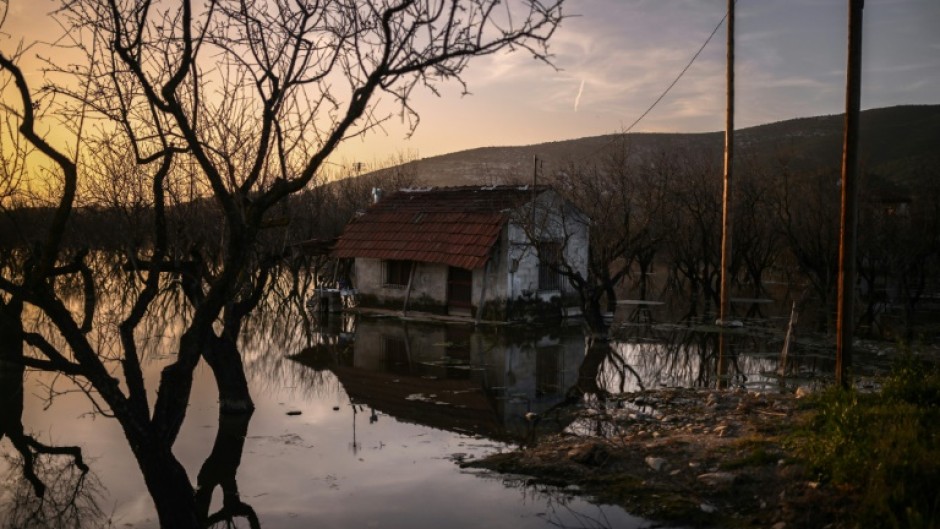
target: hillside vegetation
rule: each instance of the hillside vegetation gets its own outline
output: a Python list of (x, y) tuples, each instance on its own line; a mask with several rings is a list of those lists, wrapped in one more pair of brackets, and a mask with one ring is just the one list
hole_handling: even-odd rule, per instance
[[(675, 151), (696, 151), (720, 163), (723, 144), (723, 132), (705, 133), (645, 133), (615, 134), (523, 146), (485, 147), (417, 160), (405, 164), (425, 186), (485, 185), (532, 181), (534, 156), (543, 162), (540, 173), (545, 174), (569, 165), (590, 164), (611, 147), (626, 142), (634, 155), (634, 163), (640, 164), (664, 153)], [(862, 113), (861, 149), (863, 170), (868, 174), (889, 175), (891, 181), (909, 189), (928, 177), (922, 169), (940, 167), (940, 105), (913, 105), (867, 110)], [(784, 158), (796, 170), (838, 168), (841, 161), (843, 116), (839, 114), (795, 119), (738, 130), (736, 136), (736, 156), (740, 161), (753, 160), (763, 164), (773, 164)]]

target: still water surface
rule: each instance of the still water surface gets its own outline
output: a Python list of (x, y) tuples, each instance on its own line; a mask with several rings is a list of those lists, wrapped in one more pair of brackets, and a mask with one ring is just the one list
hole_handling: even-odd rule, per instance
[[(651, 525), (619, 508), (594, 504), (567, 491), (532, 485), (522, 478), (460, 468), (459, 463), (518, 446), (540, 435), (567, 428), (563, 420), (548, 420), (563, 404), (608, 405), (597, 395), (667, 386), (708, 386), (714, 384), (716, 334), (690, 325), (623, 325), (616, 341), (599, 349), (588, 347), (578, 327), (539, 330), (496, 327), (476, 330), (470, 325), (434, 325), (391, 318), (331, 317), (319, 322), (302, 312), (261, 311), (247, 324), (240, 346), (256, 409), (250, 417), (219, 419), (215, 381), (205, 365), (198, 367), (188, 414), (174, 451), (194, 483), (205, 481), (213, 488), (210, 513), (223, 508), (223, 488), (235, 502), (237, 526), (278, 528), (325, 527), (497, 528), (584, 527), (643, 527)], [(25, 380), (23, 416), (24, 430), (50, 445), (80, 445), (92, 471), (79, 498), (56, 501), (83, 507), (74, 514), (84, 527), (158, 527), (155, 510), (118, 422), (93, 413), (88, 398), (64, 380), (31, 371)], [(729, 370), (733, 386), (765, 391), (781, 388), (773, 374), (779, 363), (780, 321), (765, 320), (734, 339), (734, 353)], [(31, 500), (9, 440), (0, 441), (0, 472), (5, 486), (0, 494), (0, 523), (10, 526)], [(182, 328), (179, 315), (150, 322), (146, 373), (152, 389)], [(786, 369), (793, 377), (831, 371), (831, 360), (806, 351), (793, 355)], [(530, 413), (540, 416), (538, 427), (533, 427)]]
[[(649, 524), (616, 507), (596, 505), (564, 491), (527, 484), (526, 480), (459, 468), (459, 462), (510, 448), (532, 433), (524, 413), (540, 412), (561, 402), (576, 377), (585, 346), (578, 331), (511, 338), (501, 333), (471, 333), (468, 327), (440, 327), (404, 324), (396, 320), (360, 321), (342, 320), (328, 332), (287, 330), (282, 326), (256, 323), (242, 347), (256, 408), (241, 442), (245, 425), (229, 424), (237, 439), (217, 441), (220, 426), (216, 390), (210, 369), (199, 367), (185, 425), (173, 450), (194, 481), (215, 446), (229, 456), (222, 465), (237, 466), (236, 483), (240, 500), (255, 512), (261, 527), (452, 527), (642, 527)], [(133, 456), (116, 421), (91, 413), (88, 398), (80, 393), (63, 393), (49, 401), (49, 386), (66, 391), (70, 384), (32, 371), (25, 380), (24, 429), (48, 444), (81, 446), (92, 474), (80, 500), (101, 510), (87, 509), (79, 517), (85, 527), (158, 527), (156, 515)], [(0, 497), (0, 518), (17, 509), (24, 486), (13, 458), (0, 461), (5, 490)], [(145, 367), (154, 381), (162, 365), (159, 351)], [(210, 513), (222, 507), (222, 491), (215, 489)], [(4, 455), (14, 454), (6, 439), (0, 445)], [(237, 526), (250, 527), (249, 517), (242, 517)]]

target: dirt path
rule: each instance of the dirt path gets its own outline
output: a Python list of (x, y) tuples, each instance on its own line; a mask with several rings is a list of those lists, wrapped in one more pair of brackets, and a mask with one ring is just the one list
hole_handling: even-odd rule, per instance
[(775, 529), (845, 527), (846, 512), (853, 503), (848, 493), (819, 483), (787, 450), (788, 435), (809, 413), (795, 396), (695, 389), (667, 389), (622, 395), (603, 409), (581, 409), (564, 434), (541, 438), (534, 447), (496, 455), (466, 465), (510, 473), (531, 475), (541, 482), (564, 486), (575, 485), (599, 501), (622, 505), (628, 512), (665, 523), (701, 527), (766, 527)]

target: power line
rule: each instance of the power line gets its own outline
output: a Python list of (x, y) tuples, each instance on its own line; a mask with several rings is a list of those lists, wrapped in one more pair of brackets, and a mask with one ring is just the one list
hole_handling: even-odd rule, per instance
[(728, 13), (725, 14), (705, 41), (688, 63), (677, 76), (654, 102), (622, 133), (624, 134), (628, 133), (654, 109), (685, 74), (697, 59), (714, 36), (727, 19)]
[[(727, 10), (724, 15), (704, 42), (686, 65), (669, 85), (639, 117), (627, 128), (619, 135), (626, 135), (658, 105), (691, 67), (701, 54), (724, 23), (728, 16)], [(593, 156), (617, 140), (612, 139), (604, 145), (596, 149), (591, 153), (582, 157), (584, 159)]]

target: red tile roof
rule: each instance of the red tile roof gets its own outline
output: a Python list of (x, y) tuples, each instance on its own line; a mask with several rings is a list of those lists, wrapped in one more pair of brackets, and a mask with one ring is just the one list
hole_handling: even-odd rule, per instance
[[(351, 258), (356, 257), (438, 263), (468, 269), (483, 268), (511, 211), (530, 201), (533, 196), (533, 188), (529, 186), (495, 186), (491, 187), (456, 187), (398, 191), (370, 207), (365, 213), (348, 224), (333, 250), (334, 257)], [(534, 192), (540, 193), (548, 189), (539, 185)]]

